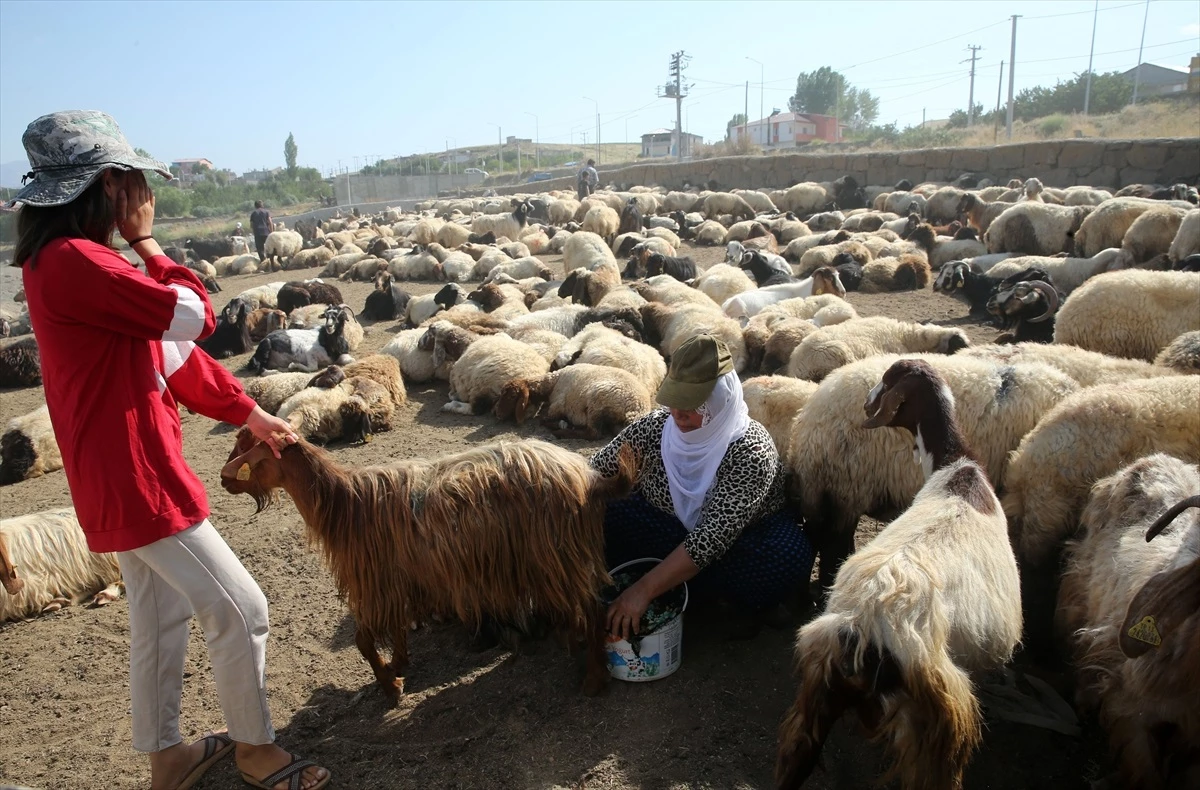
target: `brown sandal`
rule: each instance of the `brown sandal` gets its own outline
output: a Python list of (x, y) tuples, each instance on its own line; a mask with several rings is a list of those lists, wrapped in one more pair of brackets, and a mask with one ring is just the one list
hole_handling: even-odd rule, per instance
[[(303, 786), (303, 771), (309, 767), (319, 767), (313, 761), (301, 758), (298, 754), (291, 754), (292, 762), (269, 776), (261, 779), (256, 779), (241, 771), (242, 780), (250, 786), (264, 790), (273, 790), (279, 782), (287, 780), (287, 790), (300, 790)], [(319, 790), (327, 785), (332, 776), (329, 772), (328, 774), (309, 790)]]
[(210, 733), (202, 738), (204, 745), (204, 755), (202, 759), (181, 782), (177, 785), (176, 790), (188, 790), (195, 785), (214, 764), (229, 754), (234, 749), (234, 743), (227, 733)]

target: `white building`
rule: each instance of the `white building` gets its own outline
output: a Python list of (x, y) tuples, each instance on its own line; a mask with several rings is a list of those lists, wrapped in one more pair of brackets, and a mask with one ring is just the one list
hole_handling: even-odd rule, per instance
[[(675, 133), (670, 129), (660, 128), (646, 133), (641, 136), (642, 146), (641, 157), (646, 158), (676, 156), (677, 152), (673, 148)], [(703, 140), (701, 136), (688, 133), (682, 133), (683, 156), (690, 156), (698, 145), (702, 144)]]

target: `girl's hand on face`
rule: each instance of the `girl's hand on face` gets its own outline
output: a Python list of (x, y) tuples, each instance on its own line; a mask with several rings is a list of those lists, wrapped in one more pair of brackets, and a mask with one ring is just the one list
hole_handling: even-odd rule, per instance
[(132, 171), (124, 174), (123, 183), (118, 189), (115, 201), (115, 208), (118, 232), (126, 241), (151, 235), (155, 213), (155, 199), (152, 191), (149, 187), (143, 173), (139, 171)]

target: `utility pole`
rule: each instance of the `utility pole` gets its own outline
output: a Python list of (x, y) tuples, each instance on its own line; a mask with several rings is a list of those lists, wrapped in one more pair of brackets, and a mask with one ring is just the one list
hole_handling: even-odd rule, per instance
[(683, 152), (682, 147), (682, 99), (687, 96), (687, 91), (693, 86), (684, 84), (682, 80), (682, 74), (691, 58), (682, 50), (671, 55), (669, 65), (669, 75), (674, 81), (663, 86), (658, 94), (659, 98), (667, 98), (674, 99), (676, 103), (676, 124), (674, 134), (674, 140), (677, 160), (682, 161)]
[(760, 65), (760, 119), (764, 118), (764, 102), (763, 98), (764, 90), (765, 71), (762, 62), (748, 56), (745, 58)]
[(1142, 32), (1141, 41), (1139, 45), (1139, 52), (1135, 69), (1135, 78), (1131, 106), (1135, 106), (1137, 101), (1140, 79), (1140, 74), (1146, 27), (1148, 20), (1149, 0), (1147, 0)]
[(995, 109), (995, 113), (998, 115), (1001, 104), (1002, 90), (1003, 85), (1004, 69), (1005, 62), (1002, 60), (1000, 63), (1000, 75), (998, 83), (997, 96), (997, 100)]
[(590, 97), (583, 97), (584, 99), (593, 101), (596, 111), (596, 136), (595, 140), (596, 144), (596, 155), (595, 159), (597, 166), (601, 163), (600, 152), (601, 140), (600, 115), (598, 108), (598, 102)]
[(502, 131), (500, 126), (498, 124), (498, 172), (503, 174), (503, 159), (502, 136)]
[(971, 64), (967, 127), (973, 126), (974, 118), (974, 81), (975, 83), (977, 52), (983, 47), (969, 44), (968, 48), (971, 52), (970, 62)]
[(1012, 137), (1012, 129), (1014, 110), (1014, 86), (1016, 41), (1017, 21), (1020, 15), (1012, 15), (1012, 22), (1011, 45), (1009, 68), (1008, 101), (1006, 120), (1006, 136), (1010, 141)]
[(749, 131), (748, 106), (748, 80), (746, 80), (745, 85), (744, 108), (744, 130), (748, 137)]
[(926, 122), (926, 108), (923, 107), (922, 112), (922, 122), (921, 126), (922, 130), (925, 126)]
[(540, 129), (538, 115), (526, 111), (525, 114), (532, 115), (535, 119), (535, 168), (540, 170)]
[(1089, 51), (1089, 63), (1087, 71), (1083, 109), (1083, 116), (1088, 116), (1090, 98), (1090, 93), (1092, 78), (1093, 61), (1096, 29), (1098, 18), (1098, 0), (1095, 0), (1093, 26), (1090, 50)]

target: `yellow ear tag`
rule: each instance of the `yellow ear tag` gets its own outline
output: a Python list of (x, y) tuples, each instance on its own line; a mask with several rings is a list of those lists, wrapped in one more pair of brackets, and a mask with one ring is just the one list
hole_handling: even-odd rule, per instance
[(236, 479), (239, 481), (248, 481), (251, 476), (251, 471), (249, 463), (243, 463), (239, 468), (236, 475)]
[(1153, 616), (1147, 615), (1131, 627), (1128, 632), (1129, 636), (1134, 639), (1151, 645), (1157, 647), (1161, 645), (1162, 640)]
[(373, 438), (371, 434), (365, 434), (362, 440), (366, 443), (370, 443), (373, 439)]

